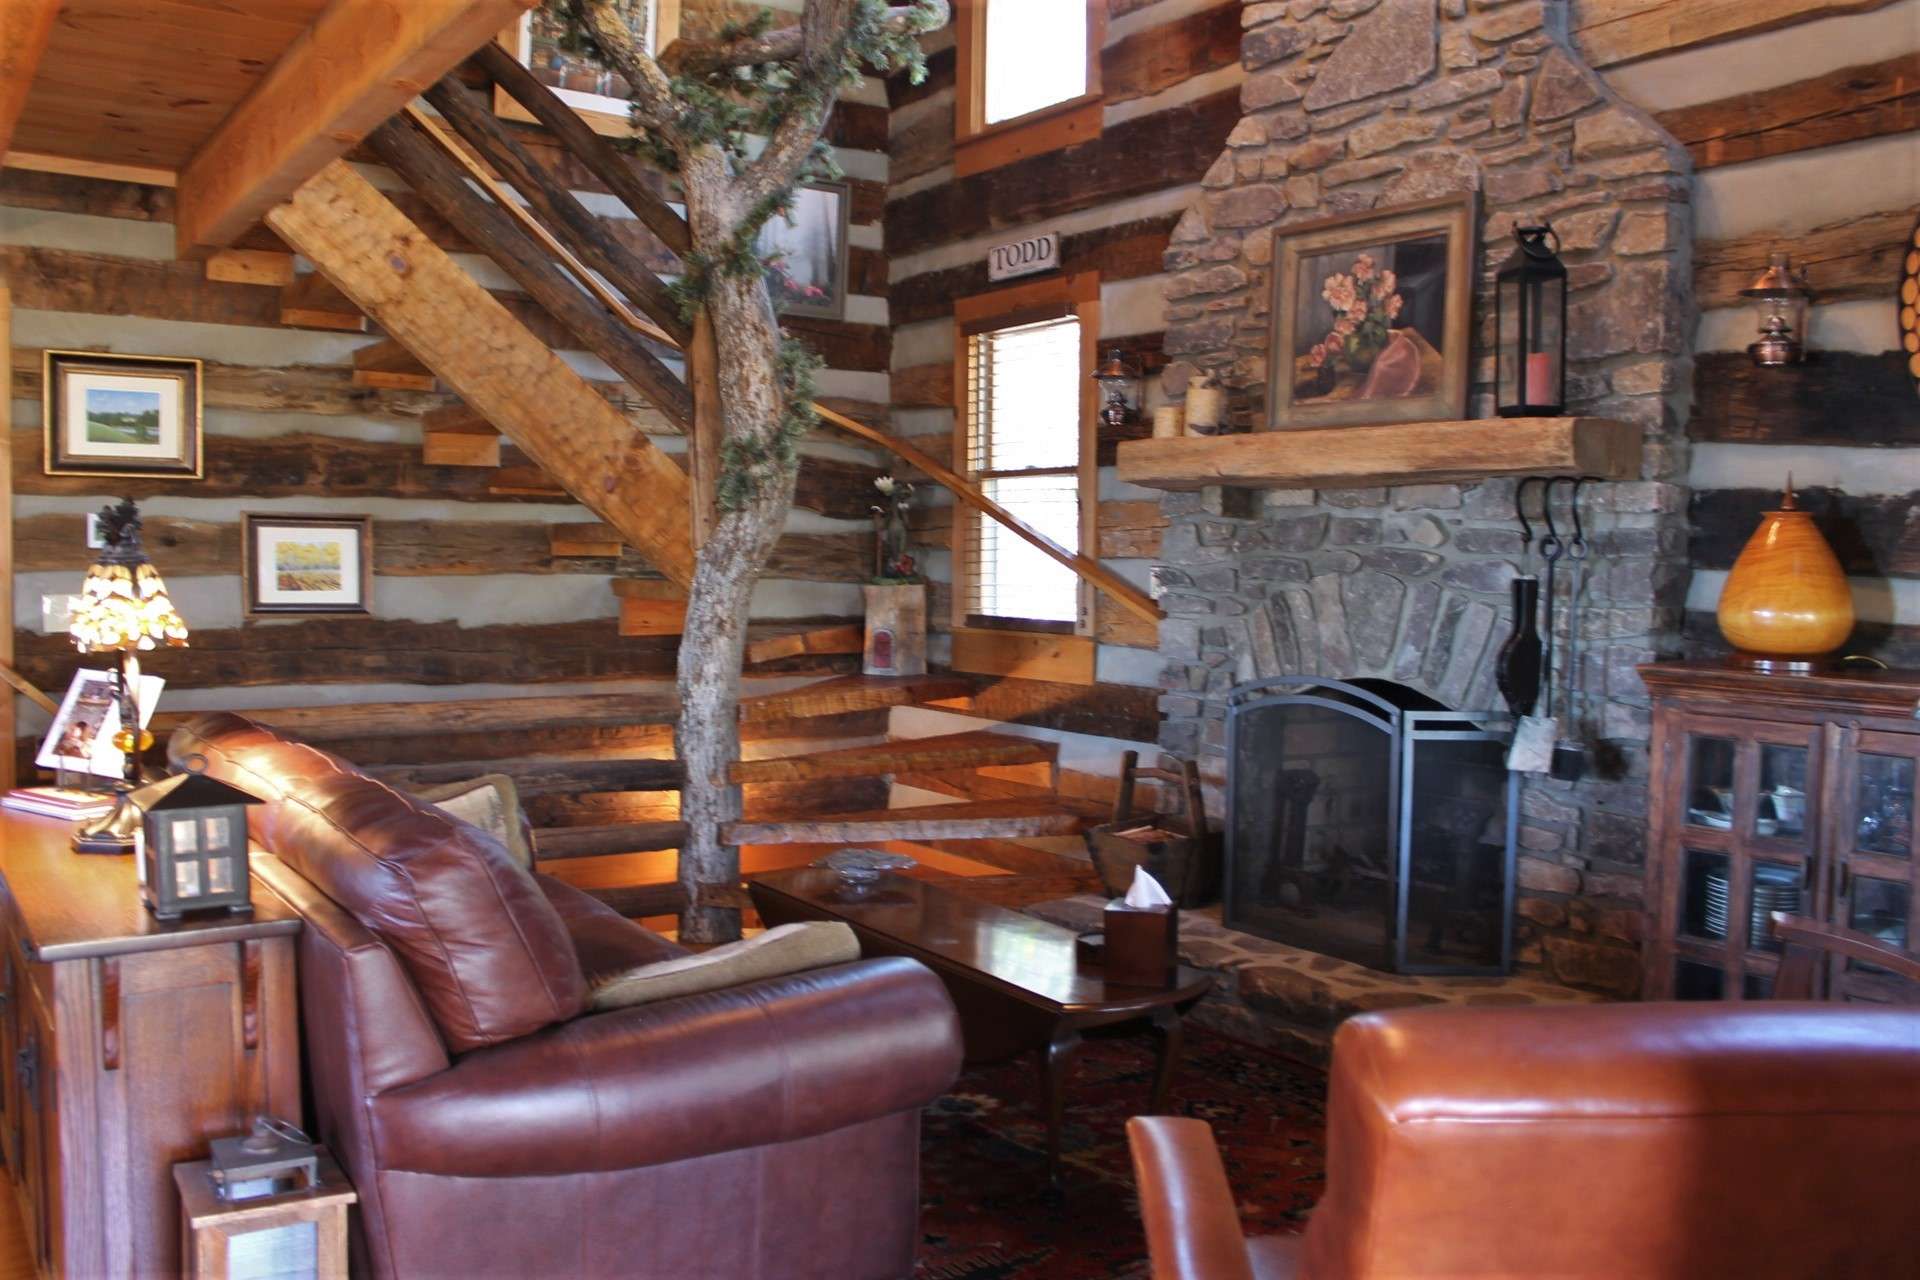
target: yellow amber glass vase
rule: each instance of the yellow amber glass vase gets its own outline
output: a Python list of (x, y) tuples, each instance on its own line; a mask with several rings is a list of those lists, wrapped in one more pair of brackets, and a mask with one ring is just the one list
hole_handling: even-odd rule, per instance
[(1778, 509), (1767, 512), (1731, 570), (1719, 600), (1717, 615), (1721, 632), (1734, 649), (1734, 662), (1759, 670), (1806, 671), (1818, 669), (1847, 641), (1856, 619), (1847, 577), (1835, 554), (1806, 511), (1799, 509), (1790, 482)]

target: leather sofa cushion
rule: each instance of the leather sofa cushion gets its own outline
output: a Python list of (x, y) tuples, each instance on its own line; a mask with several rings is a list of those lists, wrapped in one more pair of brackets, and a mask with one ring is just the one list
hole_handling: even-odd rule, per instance
[(466, 1055), (448, 1070), (368, 1100), (385, 1170), (474, 1178), (566, 1175), (637, 1168), (804, 1138), (924, 1105), (952, 1083), (962, 1058), (958, 1019), (940, 981), (925, 966), (903, 958), (884, 958), (821, 969), (713, 992), (586, 1016), (520, 1040)]
[(358, 773), (337, 757), (284, 739), (243, 718), (224, 714), (201, 718), (180, 732), (171, 754), (198, 752), (208, 758), (209, 773), (270, 801), (252, 814), (255, 838), (357, 919), (397, 954), (452, 1053), (462, 1053), (508, 1041), (577, 1016), (585, 1007), (586, 985), (572, 936), (530, 871), (515, 862), (499, 841), (398, 790)]

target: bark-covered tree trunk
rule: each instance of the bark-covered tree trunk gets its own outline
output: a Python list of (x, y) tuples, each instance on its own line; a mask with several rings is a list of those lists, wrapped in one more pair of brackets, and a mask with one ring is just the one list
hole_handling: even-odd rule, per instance
[[(672, 47), (676, 75), (709, 78), (709, 92), (750, 97), (780, 83), (787, 101), (753, 160), (737, 136), (731, 157), (699, 115), (714, 108), (682, 101), (674, 82), (638, 43), (612, 0), (547, 0), (571, 16), (633, 88), (636, 124), (677, 159), (694, 254), (706, 264), (704, 303), (716, 337), (723, 470), (751, 466), (750, 482), (732, 487), (697, 558), (678, 657), (676, 750), (686, 770), (681, 815), (689, 833), (679, 852), (679, 881), (690, 897), (680, 923), (683, 942), (720, 942), (739, 937), (739, 911), (702, 903), (702, 886), (733, 886), (739, 880), (738, 848), (721, 843), (721, 828), (741, 816), (741, 792), (728, 775), (739, 754), (738, 703), (751, 594), (791, 507), (797, 466), (782, 441), (789, 424), (791, 390), (782, 380), (781, 335), (763, 272), (734, 270), (740, 236), (750, 238), (780, 195), (790, 189), (809, 161), (839, 89), (856, 80), (859, 64), (923, 69), (911, 36), (947, 22), (946, 0), (912, 0), (892, 8), (866, 0), (807, 0), (797, 25), (763, 27), (717, 43), (682, 42)], [(757, 81), (746, 69), (784, 63), (792, 75)]]
[[(741, 789), (727, 778), (730, 765), (739, 758), (738, 703), (751, 594), (763, 566), (780, 535), (793, 496), (795, 468), (764, 479), (757, 492), (735, 508), (720, 511), (707, 541), (699, 551), (678, 658), (679, 714), (675, 747), (687, 773), (680, 800), (688, 835), (679, 852), (679, 879), (691, 901), (680, 921), (683, 941), (714, 942), (739, 937), (739, 911), (699, 903), (699, 885), (733, 885), (739, 877), (738, 848), (720, 843), (721, 826), (741, 817)], [(786, 408), (776, 372), (780, 337), (763, 282), (727, 279), (716, 281), (707, 303), (716, 338), (723, 418), (728, 438), (740, 439), (773, 430)]]

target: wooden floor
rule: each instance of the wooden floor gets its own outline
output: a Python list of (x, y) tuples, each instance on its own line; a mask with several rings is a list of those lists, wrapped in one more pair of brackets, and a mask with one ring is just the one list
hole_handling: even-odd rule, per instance
[(0, 1280), (32, 1280), (35, 1275), (31, 1248), (19, 1210), (18, 1202), (10, 1186), (0, 1187)]

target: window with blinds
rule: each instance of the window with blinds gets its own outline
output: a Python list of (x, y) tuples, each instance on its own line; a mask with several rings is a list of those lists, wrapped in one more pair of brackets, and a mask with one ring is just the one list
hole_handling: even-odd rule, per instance
[[(987, 496), (1070, 552), (1079, 550), (1080, 512), (1081, 325), (1076, 315), (1007, 327), (968, 336), (968, 382), (965, 469)], [(996, 521), (971, 514), (966, 535), (964, 606), (968, 625), (1025, 625), (1051, 630), (1070, 630), (1078, 619), (1080, 590), (1077, 576)]]

